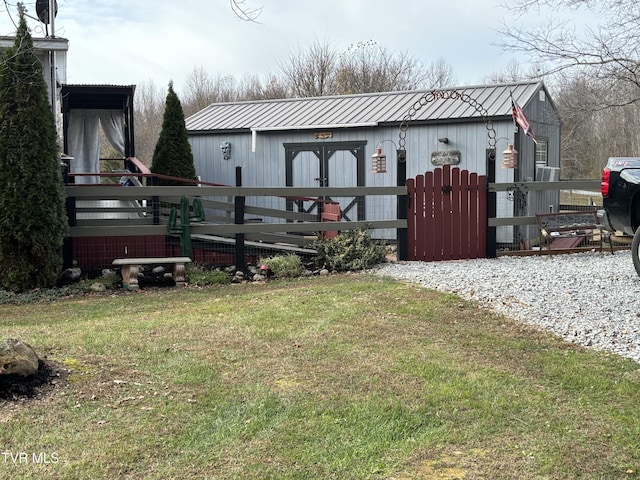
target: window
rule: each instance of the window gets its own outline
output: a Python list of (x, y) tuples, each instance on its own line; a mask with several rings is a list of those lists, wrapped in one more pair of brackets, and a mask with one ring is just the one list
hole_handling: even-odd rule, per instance
[(537, 140), (537, 143), (535, 147), (535, 163), (536, 167), (542, 167), (548, 165), (548, 140)]

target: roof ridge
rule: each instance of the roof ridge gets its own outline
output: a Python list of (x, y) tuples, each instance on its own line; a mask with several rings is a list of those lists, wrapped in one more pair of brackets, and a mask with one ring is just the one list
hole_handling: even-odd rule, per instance
[(426, 93), (433, 91), (466, 90), (488, 88), (525, 85), (540, 84), (544, 83), (540, 80), (509, 82), (490, 84), (483, 84), (464, 86), (445, 87), (435, 88), (372, 92), (348, 94), (341, 94), (301, 97), (291, 97), (271, 99), (249, 100), (241, 100), (229, 102), (215, 102), (209, 105), (237, 105), (281, 102), (285, 103), (290, 102), (290, 103), (304, 101), (315, 101), (325, 99), (337, 99), (360, 98), (380, 96), (387, 96)]
[[(302, 97), (254, 101), (215, 103), (192, 115), (185, 120), (190, 131), (240, 130), (312, 126), (361, 126), (373, 123), (399, 123), (413, 105), (420, 101), (425, 94), (434, 91), (459, 91), (483, 103), (489, 117), (507, 117), (511, 115), (511, 94), (523, 107), (545, 85), (540, 81), (525, 81), (450, 88), (414, 90), (314, 97)], [(468, 102), (450, 102), (437, 96), (414, 117), (413, 121), (455, 120), (465, 118), (479, 118), (482, 114)]]

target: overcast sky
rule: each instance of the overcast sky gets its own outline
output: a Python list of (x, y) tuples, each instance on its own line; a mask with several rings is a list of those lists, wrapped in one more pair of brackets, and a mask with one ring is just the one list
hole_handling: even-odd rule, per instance
[[(326, 40), (340, 52), (352, 45), (372, 40), (390, 52), (405, 52), (427, 65), (441, 57), (453, 68), (459, 86), (482, 83), (488, 75), (504, 70), (507, 64), (515, 55), (496, 46), (502, 38), (496, 33), (509, 13), (500, 5), (503, 0), (246, 0), (245, 6), (263, 7), (258, 23), (243, 22), (234, 16), (227, 0), (58, 0), (58, 13), (55, 23), (55, 35), (69, 39), (67, 84), (139, 84), (150, 80), (164, 88), (172, 79), (179, 93), (187, 76), (196, 68), (202, 68), (211, 75), (232, 75), (239, 80), (246, 74), (262, 76), (278, 70), (278, 64), (292, 52), (312, 45), (315, 39)], [(0, 4), (0, 35), (11, 35), (16, 31), (4, 7), (4, 0)], [(45, 36), (36, 21), (27, 19), (34, 38)], [(35, 16), (35, 0), (25, 0), (28, 12)], [(536, 14), (517, 21), (537, 21)], [(14, 0), (9, 7), (15, 17)]]

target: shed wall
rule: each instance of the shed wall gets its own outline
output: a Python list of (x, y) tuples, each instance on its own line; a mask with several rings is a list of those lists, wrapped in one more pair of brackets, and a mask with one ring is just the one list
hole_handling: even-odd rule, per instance
[[(255, 139), (255, 151), (252, 151), (253, 140), (250, 132), (230, 133), (222, 130), (205, 134), (191, 134), (190, 138), (197, 174), (205, 181), (230, 185), (235, 185), (236, 166), (242, 167), (242, 182), (244, 186), (286, 186), (285, 144), (296, 143), (325, 144), (354, 141), (365, 142), (365, 186), (387, 186), (396, 184), (396, 154), (399, 138), (399, 128), (396, 124), (388, 126), (328, 129), (324, 131), (308, 129), (259, 131)], [(457, 167), (482, 175), (486, 174), (486, 150), (489, 146), (487, 125), (480, 119), (467, 119), (434, 124), (410, 124), (406, 135), (407, 177), (410, 178), (438, 168), (430, 162), (434, 151), (459, 151), (461, 160)], [(507, 117), (491, 122), (496, 134), (497, 156), (495, 170), (496, 182), (512, 182), (535, 178), (535, 143), (521, 132), (515, 133), (512, 119)], [(560, 123), (551, 100), (537, 93), (523, 109), (531, 122), (537, 138), (548, 140), (548, 166), (560, 166)], [(498, 193), (497, 217), (506, 217), (547, 211), (550, 204), (558, 205), (557, 193), (529, 192), (526, 197), (526, 211), (520, 211), (514, 204), (513, 195)], [(337, 152), (332, 159), (332, 170), (340, 172), (330, 176), (330, 186), (347, 187), (357, 185), (349, 152)], [(396, 197), (368, 197), (365, 202), (366, 218), (372, 220), (396, 219)], [(305, 157), (296, 163), (295, 183), (300, 186), (319, 186), (311, 180), (319, 178), (318, 163), (311, 152), (301, 152)], [(537, 233), (526, 228), (514, 231), (514, 227), (500, 227), (497, 232), (498, 242), (508, 243), (534, 237)], [(501, 153), (511, 142), (519, 152), (519, 169), (502, 169)], [(371, 157), (379, 144), (387, 156), (387, 174), (375, 174), (371, 172)], [(284, 199), (255, 198), (246, 200), (248, 204), (284, 209)], [(222, 142), (231, 142), (231, 158), (224, 161), (220, 147)], [(395, 231), (375, 233), (389, 239), (395, 238)], [(317, 139), (316, 133), (330, 133), (329, 138)], [(448, 138), (448, 143), (439, 142), (440, 138)]]
[[(311, 130), (258, 132), (256, 140), (256, 151), (252, 153), (252, 138), (250, 133), (214, 133), (206, 135), (194, 135), (190, 137), (197, 174), (205, 181), (222, 184), (235, 185), (236, 166), (242, 167), (242, 182), (244, 186), (285, 186), (285, 143), (327, 144), (332, 142), (365, 141), (365, 186), (387, 186), (396, 184), (396, 150), (398, 143), (398, 126), (333, 130), (331, 139), (317, 140)], [(431, 163), (431, 154), (436, 151), (459, 151), (461, 160), (457, 167), (481, 174), (486, 174), (486, 149), (488, 145), (488, 135), (485, 123), (481, 121), (472, 123), (454, 123), (435, 125), (410, 125), (406, 135), (407, 174), (409, 178), (438, 168)], [(370, 197), (365, 200), (366, 218), (372, 220), (387, 220), (396, 218), (396, 198)], [(353, 171), (349, 159), (351, 154), (338, 152), (332, 160), (334, 169), (339, 168), (342, 161), (341, 175), (331, 175), (331, 186), (347, 187), (356, 185), (355, 175), (346, 173)], [(387, 174), (375, 174), (371, 172), (371, 157), (379, 143), (387, 156)], [(319, 177), (317, 162), (312, 158), (308, 161), (300, 161), (299, 166), (310, 170), (297, 173), (296, 178), (314, 179)], [(513, 125), (510, 120), (493, 123), (497, 138), (512, 136)], [(278, 199), (248, 199), (248, 203), (275, 208), (284, 208), (284, 200)], [(501, 163), (496, 164), (496, 181), (505, 182), (514, 180), (514, 170), (501, 169)], [(513, 214), (512, 205), (506, 201), (506, 194), (500, 194), (498, 216), (509, 216)], [(231, 143), (231, 159), (223, 160), (220, 145), (226, 141)], [(499, 235), (509, 237), (511, 228), (504, 227)], [(390, 231), (381, 233), (386, 238), (395, 238), (395, 232)], [(506, 142), (496, 144), (498, 150), (506, 148)], [(437, 140), (445, 137), (449, 140), (446, 144)], [(299, 186), (318, 186), (302, 182)]]
[[(278, 132), (259, 132), (254, 153), (251, 149), (251, 133), (216, 133), (190, 136), (196, 170), (203, 181), (234, 185), (236, 165), (243, 168), (243, 186), (285, 186), (285, 172), (284, 144), (291, 143), (329, 144), (333, 142), (366, 141), (365, 154), (367, 158), (366, 186), (396, 185), (396, 150), (398, 143), (398, 128), (394, 126), (360, 129), (343, 129), (332, 132), (332, 138), (323, 140), (314, 139), (314, 131)], [(411, 177), (436, 169), (431, 163), (431, 154), (436, 151), (460, 151), (461, 160), (457, 167), (481, 174), (486, 174), (486, 161), (485, 152), (488, 147), (487, 130), (483, 122), (432, 126), (427, 125), (411, 126), (406, 136), (407, 166), (407, 176)], [(371, 164), (369, 160), (379, 142), (387, 157), (387, 174), (371, 174)], [(493, 122), (497, 137), (513, 138), (512, 122)], [(496, 170), (496, 182), (513, 181), (513, 170), (502, 169), (498, 162)], [(223, 160), (220, 144), (226, 141), (231, 142), (231, 159)], [(533, 163), (533, 148), (528, 159), (521, 153), (521, 162)], [(498, 152), (506, 147), (506, 141), (500, 139), (497, 145)], [(352, 183), (345, 179), (345, 184), (332, 186), (355, 186), (354, 178)], [(449, 144), (440, 143), (437, 138), (449, 138)]]
[[(546, 92), (541, 89), (524, 108), (525, 114), (531, 123), (536, 140), (547, 141), (548, 157), (547, 166), (559, 168), (561, 160), (560, 156), (561, 142), (561, 123), (551, 100), (546, 96)], [(538, 213), (544, 213), (549, 211), (550, 207), (556, 212), (560, 202), (560, 195), (558, 191), (533, 191), (526, 194), (526, 206), (520, 214), (532, 216)], [(535, 152), (536, 143), (521, 131), (518, 135), (518, 144), (523, 158), (528, 159), (522, 165), (518, 172), (516, 179), (522, 181), (532, 180), (536, 178)], [(519, 234), (522, 240), (536, 239), (539, 233), (536, 226), (521, 227)]]

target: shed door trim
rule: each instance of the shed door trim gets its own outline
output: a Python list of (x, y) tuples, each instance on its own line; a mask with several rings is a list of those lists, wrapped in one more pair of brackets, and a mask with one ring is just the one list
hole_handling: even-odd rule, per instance
[[(356, 186), (365, 186), (365, 165), (364, 148), (368, 141), (363, 141), (352, 141), (317, 143), (284, 143), (285, 152), (286, 174), (286, 186), (293, 186), (293, 161), (300, 152), (311, 152), (315, 154), (319, 161), (319, 186), (324, 187), (328, 186), (328, 179), (329, 159), (338, 151), (349, 151), (356, 158)], [(347, 220), (350, 218), (347, 215), (352, 208), (356, 206), (357, 216), (357, 220), (362, 220), (366, 219), (364, 197), (356, 197), (348, 206), (341, 208), (343, 217)], [(311, 209), (315, 208), (316, 202), (309, 208)], [(332, 200), (328, 197), (325, 197), (326, 200)]]

